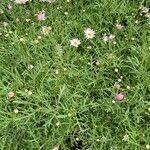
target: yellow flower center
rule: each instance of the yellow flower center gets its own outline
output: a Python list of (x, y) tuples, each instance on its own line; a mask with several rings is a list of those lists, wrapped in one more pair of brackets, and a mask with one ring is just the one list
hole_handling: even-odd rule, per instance
[(48, 28), (44, 28), (44, 30), (43, 31), (47, 33), (48, 31), (49, 33), (49, 29)]
[(88, 36), (91, 36), (93, 34), (89, 33), (88, 32)]
[(74, 44), (77, 45), (77, 42), (75, 40)]

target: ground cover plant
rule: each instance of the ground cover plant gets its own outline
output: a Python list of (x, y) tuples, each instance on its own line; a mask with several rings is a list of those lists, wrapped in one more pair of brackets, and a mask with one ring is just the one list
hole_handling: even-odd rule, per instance
[(73, 0), (16, 0), (12, 1), (6, 0), (1, 0), (0, 3), (0, 150), (104, 150), (143, 150), (150, 149), (150, 0)]

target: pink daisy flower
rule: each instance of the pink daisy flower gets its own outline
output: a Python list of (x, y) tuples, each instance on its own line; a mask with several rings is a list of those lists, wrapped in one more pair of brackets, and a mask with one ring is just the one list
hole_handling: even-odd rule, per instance
[(39, 12), (37, 15), (37, 19), (40, 21), (44, 21), (46, 19), (45, 12)]
[(124, 99), (124, 95), (121, 93), (117, 94), (116, 93), (115, 98), (116, 100), (121, 101)]
[(11, 91), (7, 93), (7, 95), (10, 99), (11, 98), (15, 96), (14, 92)]

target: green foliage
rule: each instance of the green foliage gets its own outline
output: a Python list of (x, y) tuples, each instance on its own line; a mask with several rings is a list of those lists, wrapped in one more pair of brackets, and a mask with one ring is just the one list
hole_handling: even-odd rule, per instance
[[(146, 145), (150, 143), (150, 127), (149, 123), (150, 117), (150, 111), (147, 110), (150, 106), (150, 34), (149, 29), (150, 21), (139, 9), (140, 6), (150, 7), (150, 1), (132, 0), (71, 0), (68, 2), (65, 0), (59, 0), (51, 4), (34, 0), (24, 5), (16, 4), (12, 1), (13, 8), (10, 12), (7, 8), (8, 1), (1, 0), (0, 5), (0, 22), (0, 106), (0, 150), (51, 150), (55, 145), (59, 145), (61, 150), (73, 150), (76, 148), (84, 150), (142, 150), (146, 149)], [(122, 101), (114, 101), (116, 90), (113, 84), (122, 78), (121, 87), (126, 98)], [(84, 35), (84, 29), (91, 27), (96, 33), (94, 38), (90, 40), (86, 39)], [(69, 41), (76, 37), (81, 40), (81, 45), (77, 48), (71, 47)], [(44, 9), (47, 17), (45, 21), (38, 21), (35, 15)], [(115, 40), (104, 43), (103, 38), (104, 33), (115, 35)], [(43, 35), (42, 30), (42, 26), (52, 26), (52, 31), (47, 35)], [(123, 30), (119, 30), (115, 27), (117, 23), (121, 23), (125, 26)], [(6, 94), (12, 90), (16, 95), (10, 99)], [(19, 109), (18, 113), (14, 113), (14, 109)], [(128, 139), (124, 140), (124, 135), (128, 135)], [(100, 65), (94, 64), (98, 60)], [(90, 49), (86, 48), (89, 46), (93, 47)], [(68, 15), (63, 14), (68, 11)], [(116, 67), (119, 71), (115, 72)], [(126, 88), (130, 85), (130, 89)]]

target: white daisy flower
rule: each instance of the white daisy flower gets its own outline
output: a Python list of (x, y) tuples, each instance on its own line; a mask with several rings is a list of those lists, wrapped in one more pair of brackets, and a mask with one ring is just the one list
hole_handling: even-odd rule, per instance
[(50, 33), (48, 32), (50, 32), (52, 28), (51, 27), (43, 26), (42, 29), (43, 34), (46, 35)]
[(85, 37), (88, 39), (93, 39), (95, 36), (95, 31), (89, 28), (88, 28), (83, 32), (85, 33)]
[(76, 47), (78, 47), (81, 43), (79, 39), (77, 38), (73, 38), (75, 39), (70, 40), (70, 45)]

